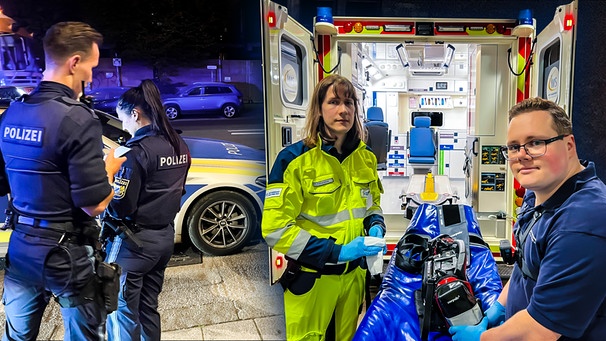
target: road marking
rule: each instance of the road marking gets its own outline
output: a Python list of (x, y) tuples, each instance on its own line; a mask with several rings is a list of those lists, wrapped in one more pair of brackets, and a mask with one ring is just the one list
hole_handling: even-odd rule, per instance
[(226, 130), (232, 135), (263, 135), (264, 133), (264, 129), (240, 129), (236, 130)]

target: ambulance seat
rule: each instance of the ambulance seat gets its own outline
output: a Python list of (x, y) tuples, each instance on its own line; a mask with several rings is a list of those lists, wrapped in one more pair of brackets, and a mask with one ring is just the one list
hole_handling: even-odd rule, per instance
[(380, 107), (370, 107), (367, 111), (365, 126), (368, 134), (367, 144), (376, 156), (378, 165), (377, 170), (387, 170), (387, 154), (390, 147), (391, 132), (386, 122), (384, 122), (383, 111)]
[(414, 118), (413, 127), (410, 129), (408, 141), (408, 151), (409, 155), (408, 162), (411, 167), (416, 170), (415, 168), (430, 169), (436, 164), (437, 148), (436, 140), (434, 131), (430, 126), (431, 121), (430, 117), (424, 116), (419, 116)]

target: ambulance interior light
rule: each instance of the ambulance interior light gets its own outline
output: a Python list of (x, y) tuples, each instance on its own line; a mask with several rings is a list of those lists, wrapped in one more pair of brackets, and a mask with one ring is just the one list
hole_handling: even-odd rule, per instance
[(412, 25), (384, 25), (384, 31), (387, 32), (411, 32), (412, 30)]
[(449, 44), (448, 44), (446, 48), (446, 52), (443, 66), (446, 68), (448, 68), (451, 63), (454, 56), (455, 48), (453, 45)]
[(405, 49), (403, 45), (404, 44), (400, 44), (396, 46), (396, 51), (402, 65), (405, 68), (410, 66), (406, 53)]

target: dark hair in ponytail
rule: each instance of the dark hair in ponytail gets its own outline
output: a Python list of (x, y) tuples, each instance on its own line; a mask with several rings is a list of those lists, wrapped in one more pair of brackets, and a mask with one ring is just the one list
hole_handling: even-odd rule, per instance
[(165, 114), (161, 98), (160, 91), (151, 79), (144, 79), (139, 86), (127, 90), (120, 98), (117, 106), (127, 112), (131, 112), (134, 108), (140, 108), (142, 114), (147, 116), (151, 122), (152, 130), (159, 132), (167, 138), (173, 147), (176, 153), (180, 155), (180, 140), (178, 134), (172, 126)]

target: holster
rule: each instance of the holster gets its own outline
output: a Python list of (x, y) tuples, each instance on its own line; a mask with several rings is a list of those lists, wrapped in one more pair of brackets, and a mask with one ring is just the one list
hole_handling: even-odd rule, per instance
[(116, 310), (118, 306), (118, 299), (120, 288), (121, 267), (116, 263), (99, 262), (98, 264), (96, 273), (99, 280), (100, 288), (100, 293), (102, 296), (105, 307), (108, 314)]

